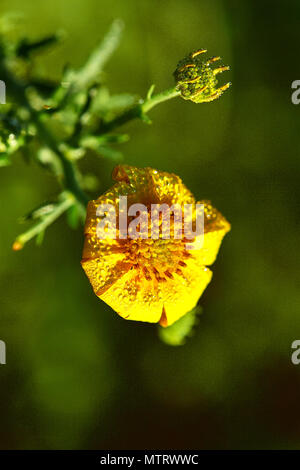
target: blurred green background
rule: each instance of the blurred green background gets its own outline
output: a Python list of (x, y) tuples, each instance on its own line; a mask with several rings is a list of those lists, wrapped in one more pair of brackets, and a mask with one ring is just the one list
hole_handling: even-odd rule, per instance
[[(30, 242), (22, 252), (11, 252), (11, 243), (23, 229), (17, 219), (44, 200), (50, 200), (58, 191), (57, 182), (34, 165), (28, 165), (17, 155), (12, 166), (0, 169), (1, 243), (0, 338), (7, 343), (7, 364), (0, 367), (0, 448), (130, 449), (299, 448), (300, 430), (300, 368), (291, 363), (291, 342), (300, 338), (299, 243), (299, 109), (291, 103), (291, 82), (300, 78), (298, 55), (300, 8), (298, 0), (284, 2), (239, 0), (147, 0), (105, 1), (87, 0), (41, 1), (1, 0), (0, 15), (14, 10), (24, 14), (18, 33), (36, 38), (59, 29), (67, 30), (67, 38), (60, 47), (42, 57), (37, 63), (37, 72), (48, 77), (59, 78), (65, 62), (79, 67), (116, 17), (123, 18), (126, 28), (121, 45), (107, 67), (107, 81), (113, 93), (130, 92), (144, 96), (150, 85), (155, 82), (158, 91), (173, 85), (172, 73), (179, 59), (195, 48), (206, 47), (211, 55), (220, 55), (232, 68), (225, 78), (234, 84), (221, 99), (209, 104), (196, 105), (178, 98), (151, 110), (152, 127), (137, 121), (125, 126), (132, 139), (122, 147), (128, 164), (154, 167), (179, 174), (198, 199), (209, 198), (232, 224), (232, 231), (226, 236), (213, 269), (214, 277), (201, 299), (203, 313), (194, 336), (182, 347), (170, 347), (159, 341), (156, 326), (122, 320), (94, 295), (80, 264), (83, 236), (81, 230), (71, 231), (63, 219), (50, 228), (41, 248)], [(102, 192), (110, 186), (111, 163), (91, 159), (82, 166), (99, 177)]]

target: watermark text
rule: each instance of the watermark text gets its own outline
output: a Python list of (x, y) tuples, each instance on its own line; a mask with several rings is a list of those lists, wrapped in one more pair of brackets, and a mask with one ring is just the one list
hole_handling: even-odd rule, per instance
[(0, 104), (6, 104), (6, 86), (4, 81), (0, 80)]
[(5, 365), (6, 363), (6, 345), (4, 341), (0, 340), (0, 365)]
[(204, 232), (204, 204), (174, 204), (170, 206), (166, 203), (160, 204), (150, 204), (148, 207), (141, 203), (137, 203), (127, 206), (127, 196), (119, 196), (119, 200), (117, 209), (113, 204), (100, 204), (97, 208), (96, 215), (100, 220), (97, 225), (97, 237), (102, 240), (107, 239), (164, 239), (184, 240), (187, 250), (202, 249)]

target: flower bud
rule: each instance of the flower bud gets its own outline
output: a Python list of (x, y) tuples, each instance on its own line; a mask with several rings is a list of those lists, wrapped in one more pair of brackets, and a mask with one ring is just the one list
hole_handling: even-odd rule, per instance
[(203, 60), (203, 53), (207, 52), (206, 49), (201, 49), (193, 52), (178, 63), (174, 75), (176, 82), (176, 88), (180, 91), (182, 98), (192, 101), (196, 103), (209, 102), (214, 100), (220, 97), (226, 89), (230, 87), (231, 83), (229, 82), (218, 88), (217, 85), (218, 84), (217, 75), (231, 68), (228, 66), (221, 66), (213, 69), (211, 65), (220, 60), (220, 57), (213, 57), (207, 60)]

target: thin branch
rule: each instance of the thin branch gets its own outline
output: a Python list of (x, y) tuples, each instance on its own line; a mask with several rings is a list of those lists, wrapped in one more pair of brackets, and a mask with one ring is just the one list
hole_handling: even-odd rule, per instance
[(63, 197), (61, 201), (56, 204), (53, 210), (50, 214), (44, 216), (40, 221), (25, 232), (17, 237), (13, 245), (13, 250), (17, 251), (23, 248), (26, 243), (33, 238), (41, 233), (64, 213), (69, 208), (74, 205), (75, 201), (74, 197), (66, 192), (62, 193)]
[(178, 96), (180, 95), (180, 91), (179, 91), (174, 87), (155, 95), (152, 97), (148, 95), (146, 99), (135, 106), (129, 109), (109, 122), (103, 124), (101, 128), (101, 135), (123, 125), (134, 119), (138, 118), (146, 120), (146, 113), (158, 104)]
[(55, 139), (49, 130), (42, 121), (41, 114), (34, 109), (29, 102), (26, 95), (26, 84), (20, 81), (17, 81), (7, 68), (4, 63), (2, 63), (1, 74), (6, 82), (10, 83), (10, 87), (13, 92), (13, 96), (15, 96), (21, 106), (25, 106), (29, 112), (32, 120), (37, 128), (40, 138), (42, 138), (45, 144), (55, 153), (56, 153), (62, 165), (64, 176), (64, 181), (63, 181), (65, 188), (70, 191), (81, 205), (85, 207), (89, 201), (88, 197), (82, 189), (79, 182), (77, 171), (72, 161), (67, 158), (59, 148)]

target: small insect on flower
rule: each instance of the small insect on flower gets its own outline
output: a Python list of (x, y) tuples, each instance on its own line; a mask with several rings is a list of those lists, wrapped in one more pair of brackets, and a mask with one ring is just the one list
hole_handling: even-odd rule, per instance
[[(126, 319), (148, 322), (159, 322), (163, 326), (168, 326), (193, 309), (211, 279), (212, 272), (206, 267), (214, 262), (224, 235), (230, 230), (230, 223), (207, 201), (197, 202), (178, 176), (150, 168), (138, 168), (120, 164), (114, 169), (113, 178), (117, 183), (103, 195), (88, 203), (82, 265), (97, 296), (109, 305), (121, 316)], [(190, 220), (194, 227), (197, 214), (196, 207), (201, 207), (204, 229), (199, 236), (178, 231), (177, 221), (185, 228)], [(166, 213), (169, 217), (170, 225), (169, 233), (165, 228)], [(193, 207), (192, 211), (185, 212), (185, 207)], [(99, 230), (105, 220), (105, 230)]]
[(203, 54), (208, 51), (205, 49), (201, 49), (193, 52), (178, 63), (174, 75), (176, 82), (176, 88), (180, 91), (182, 98), (192, 101), (196, 103), (209, 102), (218, 98), (230, 87), (231, 83), (229, 82), (218, 88), (217, 85), (218, 84), (217, 75), (231, 68), (228, 66), (221, 66), (214, 68), (211, 67), (215, 62), (219, 61), (221, 57), (213, 57), (207, 60), (203, 60)]

